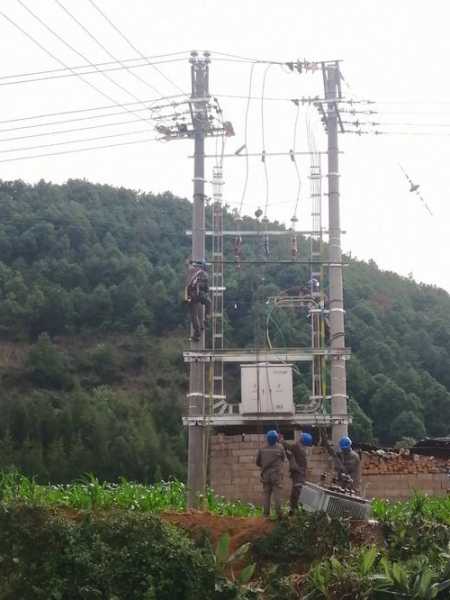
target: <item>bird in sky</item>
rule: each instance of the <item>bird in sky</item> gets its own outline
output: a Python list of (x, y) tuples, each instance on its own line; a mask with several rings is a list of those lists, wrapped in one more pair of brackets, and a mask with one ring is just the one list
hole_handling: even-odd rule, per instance
[(433, 216), (433, 214), (431, 210), (425, 201), (423, 197), (419, 191), (420, 185), (421, 184), (414, 183), (407, 173), (401, 165), (399, 165), (399, 166), (406, 178), (410, 186), (409, 191), (409, 192), (413, 193), (417, 194), (416, 195), (420, 200), (430, 215)]

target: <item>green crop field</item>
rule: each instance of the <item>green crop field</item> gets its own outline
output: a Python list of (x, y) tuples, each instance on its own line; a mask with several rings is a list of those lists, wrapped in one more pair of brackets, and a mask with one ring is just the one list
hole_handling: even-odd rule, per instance
[[(184, 483), (176, 480), (149, 485), (133, 483), (122, 478), (119, 484), (99, 482), (97, 478), (90, 476), (77, 483), (54, 485), (39, 485), (34, 480), (15, 472), (0, 473), (0, 498), (3, 503), (19, 502), (30, 505), (58, 508), (69, 508), (77, 510), (87, 510), (96, 509), (100, 510), (117, 509), (157, 513), (164, 511), (186, 511), (186, 492)], [(214, 494), (212, 490), (208, 490), (203, 499), (203, 508), (215, 514), (226, 516), (256, 516), (262, 513), (259, 507), (237, 501), (229, 502)]]
[(118, 484), (102, 483), (93, 477), (68, 485), (42, 485), (16, 472), (0, 473), (0, 600), (74, 600), (79, 599), (142, 600), (388, 600), (395, 598), (410, 600), (448, 600), (450, 596), (450, 499), (416, 495), (406, 502), (373, 501), (374, 524), (354, 523), (344, 519), (333, 519), (325, 514), (300, 511), (296, 516), (272, 522), (262, 519), (259, 507), (238, 502), (227, 502), (209, 490), (203, 499), (203, 511), (186, 511), (185, 484), (176, 480), (147, 486), (122, 480)]

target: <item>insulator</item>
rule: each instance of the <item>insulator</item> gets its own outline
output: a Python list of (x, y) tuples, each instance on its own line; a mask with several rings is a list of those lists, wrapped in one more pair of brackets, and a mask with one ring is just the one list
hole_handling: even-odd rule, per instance
[(264, 249), (265, 255), (267, 258), (271, 256), (270, 250), (269, 237), (266, 235), (264, 238)]
[(242, 247), (242, 238), (241, 236), (237, 236), (236, 238), (235, 236), (233, 247), (234, 245), (234, 255), (238, 261), (241, 257)]

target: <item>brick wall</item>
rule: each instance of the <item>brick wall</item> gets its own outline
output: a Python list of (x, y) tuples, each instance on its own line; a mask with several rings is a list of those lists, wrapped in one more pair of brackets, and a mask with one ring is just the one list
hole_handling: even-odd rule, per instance
[[(447, 461), (414, 455), (387, 453), (381, 455), (370, 453), (362, 453), (362, 487), (367, 497), (378, 497), (396, 499), (407, 498), (415, 488), (426, 493), (436, 495), (445, 495), (449, 490), (449, 479), (447, 473), (449, 465)], [(257, 434), (233, 435), (216, 434), (212, 436), (210, 448), (210, 484), (216, 493), (228, 499), (257, 503), (261, 502), (261, 486), (258, 469), (255, 464), (257, 449), (265, 445), (265, 436)], [(319, 482), (321, 473), (325, 471), (329, 473), (333, 472), (333, 465), (325, 449), (315, 447), (309, 450), (308, 481)], [(284, 468), (283, 490), (285, 499), (289, 497), (290, 483), (287, 463)]]

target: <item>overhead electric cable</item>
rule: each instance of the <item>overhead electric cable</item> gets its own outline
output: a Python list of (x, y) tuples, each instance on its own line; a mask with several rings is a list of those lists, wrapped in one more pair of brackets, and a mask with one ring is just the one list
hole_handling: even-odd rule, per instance
[(298, 123), (300, 109), (300, 105), (296, 105), (296, 113), (294, 125), (293, 138), (293, 145), (291, 155), (290, 157), (295, 169), (297, 181), (297, 189), (296, 200), (295, 202), (293, 216), (291, 220), (294, 227), (297, 220), (297, 216), (298, 206), (300, 200), (301, 184), (301, 179), (298, 165), (297, 163), (295, 154), (296, 150), (296, 146)]
[[(52, 121), (41, 123), (35, 123), (28, 125), (23, 125), (23, 126), (0, 129), (0, 134), (31, 129), (50, 127), (57, 125), (63, 125), (69, 123), (87, 121), (109, 117), (116, 116), (120, 116), (124, 115), (124, 111), (117, 111), (117, 112), (101, 114), (99, 115), (93, 115), (85, 117), (78, 117), (71, 119), (65, 119), (56, 121)], [(136, 107), (135, 112), (143, 112), (149, 110), (145, 108), (138, 109)], [(117, 122), (118, 125), (121, 122)]]
[(122, 146), (145, 143), (156, 141), (159, 141), (159, 138), (147, 138), (142, 140), (134, 140), (123, 142), (119, 142), (111, 144), (101, 145), (84, 148), (73, 149), (47, 153), (17, 157), (12, 158), (0, 159), (0, 163), (15, 162), (25, 160), (31, 160), (37, 158), (57, 156), (61, 155), (85, 152), (93, 150), (104, 149)]
[(44, 132), (37, 133), (26, 135), (7, 138), (0, 138), (0, 143), (2, 143), (24, 139), (28, 139), (52, 135), (57, 135), (101, 128), (108, 127), (120, 126), (125, 125), (132, 123), (140, 122), (140, 119), (131, 119), (126, 121), (120, 121), (105, 123), (82, 127), (73, 128), (61, 130), (55, 130)]
[(146, 86), (157, 94), (157, 95), (161, 95), (161, 93), (157, 88), (134, 72), (126, 65), (110, 52), (103, 43), (98, 40), (96, 36), (91, 33), (88, 28), (75, 17), (72, 12), (67, 9), (60, 0), (54, 0), (57, 5), (96, 43), (110, 58), (124, 68), (138, 81)]
[[(95, 63), (91, 63), (90, 60), (77, 50), (49, 26), (21, 0), (16, 1), (43, 26), (47, 30), (67, 47), (92, 66)], [(23, 33), (44, 51), (65, 68), (71, 68), (67, 65), (54, 54), (46, 48), (32, 36), (11, 19), (3, 13), (1, 13), (5, 18)], [(119, 102), (86, 79), (82, 75), (78, 74), (78, 77), (92, 88), (110, 101), (119, 106), (124, 107), (124, 105)], [(142, 101), (115, 80), (105, 73), (103, 73), (103, 76), (116, 86), (127, 93), (137, 101), (142, 103)], [(127, 112), (134, 114), (132, 110), (125, 108)], [(138, 117), (143, 121), (147, 123), (148, 121), (142, 117)]]
[(58, 142), (53, 142), (48, 144), (44, 144), (35, 146), (14, 148), (10, 149), (4, 149), (0, 150), (0, 153), (16, 152), (21, 151), (25, 151), (58, 146), (75, 143), (80, 143), (105, 139), (108, 139), (117, 137), (121, 137), (125, 135), (131, 135), (149, 132), (145, 129), (140, 130), (134, 130), (129, 132), (125, 132), (105, 135), (106, 136), (98, 136), (90, 138), (83, 138), (74, 140), (70, 140)]
[[(90, 3), (95, 9), (109, 24), (128, 45), (143, 59), (146, 60), (145, 56), (130, 40), (112, 21), (103, 10), (99, 8), (99, 7), (94, 0), (89, 0)], [(154, 65), (150, 65), (168, 82), (184, 94), (186, 92), (179, 86), (170, 78), (162, 71)]]
[[(139, 101), (137, 102), (129, 102), (118, 104), (115, 101), (113, 104), (87, 108), (82, 109), (78, 109), (33, 115), (11, 119), (0, 120), (0, 124), (28, 121), (59, 116), (92, 112), (103, 110), (108, 110), (113, 108), (130, 106), (143, 103)], [(180, 95), (176, 95), (147, 100), (142, 101), (145, 102), (155, 102), (172, 99), (179, 98), (185, 95), (178, 94)], [(121, 114), (128, 111), (124, 110), (116, 113), (107, 113), (103, 115), (93, 116), (92, 118), (98, 118), (115, 114)], [(152, 109), (163, 108), (167, 105), (161, 106), (153, 106)], [(182, 103), (174, 103), (176, 104), (181, 104)]]
[(266, 189), (266, 198), (264, 212), (264, 219), (267, 219), (267, 209), (269, 202), (269, 179), (266, 158), (265, 135), (265, 125), (264, 104), (264, 100), (266, 81), (268, 72), (273, 65), (269, 63), (266, 67), (264, 71), (262, 84), (261, 103), (261, 125), (262, 147), (262, 159), (264, 170)]
[[(265, 96), (263, 100), (270, 101), (291, 102), (303, 104), (313, 104), (322, 100), (318, 97), (308, 96), (297, 98), (290, 97), (270, 96)], [(223, 93), (218, 93), (213, 95), (219, 98), (236, 99), (248, 101), (248, 95), (229, 94)], [(261, 100), (261, 96), (251, 96), (250, 99), (253, 100)], [(252, 63), (256, 65), (260, 63)]]
[[(41, 75), (46, 75), (55, 74), (67, 71), (71, 69), (82, 69), (87, 68), (86, 65), (76, 65), (69, 68), (48, 69), (46, 70), (5, 75), (0, 76), (0, 80), (23, 78)], [(147, 60), (153, 60), (178, 56), (184, 54), (188, 53), (181, 51), (177, 52), (144, 57)], [(105, 62), (93, 63), (98, 67), (103, 67), (117, 64), (116, 61), (103, 61)], [(139, 58), (125, 58), (120, 61), (124, 63), (131, 62), (139, 62), (144, 59)], [(174, 61), (184, 61), (184, 58), (173, 58)], [(165, 63), (165, 61), (161, 61), (161, 65)], [(159, 60), (157, 64), (160, 64)]]
[[(92, 63), (94, 70), (85, 70), (91, 68), (90, 65), (72, 67), (72, 69), (80, 69), (80, 72), (64, 72), (70, 69), (64, 69), (48, 70), (49, 75), (44, 75), (37, 77), (31, 77), (31, 74), (20, 75), (26, 79), (18, 79), (10, 81), (1, 81), (3, 79), (12, 79), (19, 76), (4, 76), (0, 78), (0, 86), (8, 86), (19, 85), (44, 81), (76, 77), (79, 75), (101, 74), (106, 72), (110, 72), (135, 69), (150, 66), (146, 63), (136, 64), (128, 66), (113, 66), (106, 68), (101, 67), (102, 64), (110, 65), (113, 63), (109, 62), (107, 63)], [(164, 64), (184, 61), (185, 59), (177, 58), (157, 62), (151, 64)], [(58, 72), (61, 74), (49, 74)], [(46, 73), (45, 71), (41, 73)]]
[(380, 136), (389, 135), (412, 136), (419, 136), (442, 137), (446, 137), (450, 136), (450, 132), (427, 132), (405, 131), (394, 131), (372, 130), (346, 130), (345, 133), (353, 134), (358, 135), (363, 135)]
[(244, 181), (238, 213), (240, 218), (242, 210), (247, 191), (249, 174), (248, 145), (248, 123), (249, 113), (251, 101), (251, 93), (252, 89), (255, 64), (252, 64), (250, 70), (249, 79), (248, 96), (244, 120), (244, 148), (248, 150), (245, 156), (245, 174)]
[(250, 57), (246, 57), (229, 53), (225, 53), (217, 51), (211, 51), (211, 54), (215, 56), (215, 60), (220, 60), (215, 55), (224, 57), (223, 61), (227, 59), (233, 59), (229, 62), (239, 62), (260, 64), (281, 65), (285, 65), (290, 61), (285, 61), (262, 59), (254, 58)]

